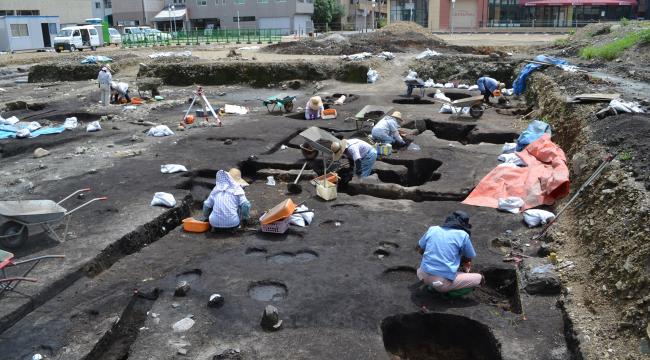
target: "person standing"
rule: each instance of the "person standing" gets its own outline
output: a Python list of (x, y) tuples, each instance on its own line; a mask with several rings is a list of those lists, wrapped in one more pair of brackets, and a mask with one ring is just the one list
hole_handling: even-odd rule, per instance
[(374, 147), (373, 147), (364, 141), (357, 139), (344, 140), (337, 142), (333, 142), (331, 145), (331, 150), (333, 153), (333, 160), (337, 161), (345, 154), (347, 158), (352, 159), (351, 164), (354, 164), (354, 173), (359, 177), (368, 177), (372, 172), (374, 164), (377, 158), (377, 152)]
[(420, 267), (417, 271), (417, 277), (424, 283), (440, 293), (448, 293), (453, 292), (460, 296), (485, 282), (482, 274), (469, 272), (471, 268), (471, 261), (476, 255), (470, 238), (471, 232), (470, 215), (461, 210), (456, 210), (447, 217), (443, 225), (430, 227), (418, 242), (418, 251), (423, 255)]
[(107, 106), (110, 102), (111, 85), (112, 77), (111, 73), (106, 66), (103, 66), (100, 71), (97, 78), (100, 90), (100, 101), (103, 106)]

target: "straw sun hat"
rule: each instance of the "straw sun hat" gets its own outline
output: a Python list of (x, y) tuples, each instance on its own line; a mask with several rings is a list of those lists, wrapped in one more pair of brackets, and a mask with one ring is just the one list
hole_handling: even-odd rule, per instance
[(344, 139), (338, 142), (332, 142), (331, 146), (330, 148), (333, 154), (333, 160), (339, 160), (342, 156), (344, 152), (347, 147), (347, 141)]
[(309, 108), (313, 110), (316, 110), (321, 109), (319, 108), (323, 106), (323, 104), (322, 100), (320, 96), (315, 96), (311, 98), (310, 99), (308, 106)]
[(238, 184), (243, 187), (245, 187), (249, 185), (246, 181), (242, 179), (240, 170), (236, 168), (231, 168), (228, 172), (228, 173), (233, 179)]

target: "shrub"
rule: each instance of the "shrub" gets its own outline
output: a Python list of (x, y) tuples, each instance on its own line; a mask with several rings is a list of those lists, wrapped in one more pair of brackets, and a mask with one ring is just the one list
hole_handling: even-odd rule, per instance
[(624, 17), (622, 18), (621, 18), (620, 22), (622, 26), (627, 26), (628, 24), (629, 26), (630, 20)]
[(580, 56), (584, 59), (589, 59), (598, 58), (606, 60), (613, 60), (617, 58), (627, 49), (638, 43), (646, 43), (650, 42), (650, 29), (646, 29), (628, 34), (622, 38), (613, 41), (599, 46), (589, 46), (580, 50)]

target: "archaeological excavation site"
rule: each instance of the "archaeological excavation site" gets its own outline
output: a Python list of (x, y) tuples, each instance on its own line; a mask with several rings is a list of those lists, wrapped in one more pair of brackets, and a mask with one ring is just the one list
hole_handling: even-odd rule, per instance
[[(490, 33), (471, 44), (455, 42), (453, 36), (439, 37), (414, 24), (395, 23), (373, 32), (334, 32), (299, 38), (289, 36), (271, 44), (185, 44), (151, 47), (112, 47), (83, 52), (32, 52), (0, 54), (0, 359), (118, 360), (179, 359), (352, 359), (517, 360), (650, 359), (650, 64), (649, 23), (636, 20), (624, 26), (617, 23), (595, 24), (533, 43), (523, 32), (493, 46)], [(646, 35), (612, 59), (585, 55), (584, 48), (597, 48), (635, 31)]]

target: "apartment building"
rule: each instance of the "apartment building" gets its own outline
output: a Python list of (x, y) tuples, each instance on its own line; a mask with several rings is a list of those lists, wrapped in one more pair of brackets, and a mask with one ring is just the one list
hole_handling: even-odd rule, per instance
[(83, 23), (85, 19), (93, 17), (93, 12), (91, 6), (91, 0), (0, 0), (0, 16), (17, 16), (28, 15), (51, 16), (58, 16), (61, 25), (76, 24)]
[(93, 18), (99, 18), (103, 19), (106, 18), (109, 24), (109, 25), (113, 25), (112, 6), (112, 0), (90, 0), (92, 4), (92, 10)]
[(342, 29), (347, 29), (351, 30), (360, 29), (369, 29), (373, 28), (373, 23), (378, 24), (381, 18), (386, 19), (388, 14), (388, 6), (386, 0), (339, 0), (345, 10), (345, 15), (341, 20), (341, 25)]
[(165, 0), (111, 0), (112, 10), (113, 24), (118, 27), (129, 26), (133, 26), (152, 25), (155, 17), (163, 8), (165, 4)]

